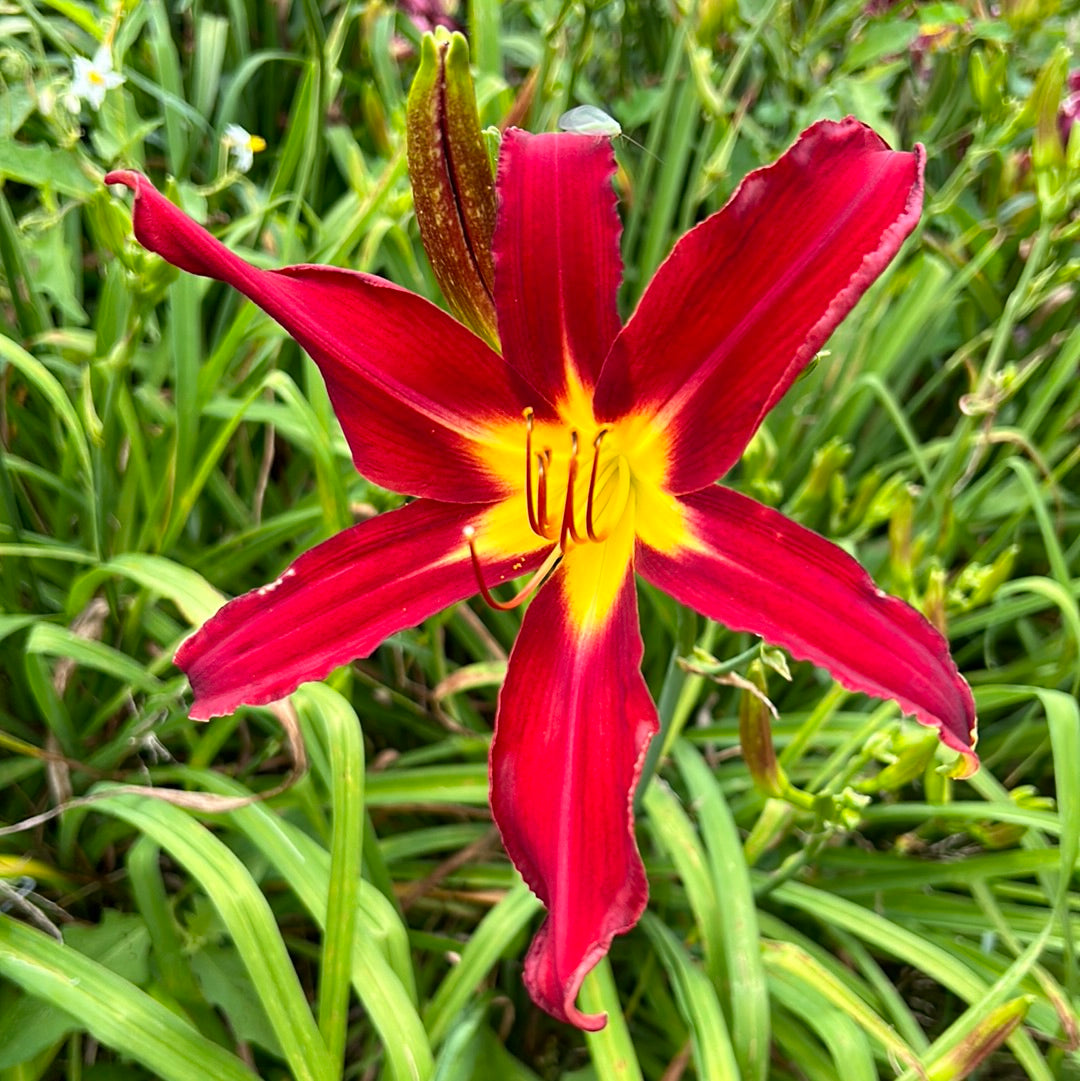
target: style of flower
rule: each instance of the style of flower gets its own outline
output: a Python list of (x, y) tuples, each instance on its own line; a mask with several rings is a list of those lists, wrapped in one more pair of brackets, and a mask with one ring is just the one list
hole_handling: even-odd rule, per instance
[[(229, 282), (280, 322), (319, 364), (358, 469), (373, 481), (416, 500), (344, 531), (300, 557), (278, 580), (232, 601), (183, 644), (175, 657), (194, 688), (193, 717), (207, 718), (273, 700), (376, 647), (386, 637), (478, 592), (493, 606), (506, 608), (531, 596), (500, 693), (490, 759), (490, 804), (510, 858), (549, 911), (525, 961), (525, 981), (534, 1000), (552, 1015), (588, 1030), (602, 1027), (606, 1015), (584, 1015), (574, 1003), (583, 978), (645, 908), (648, 885), (633, 836), (632, 796), (658, 716), (643, 678), (634, 572), (706, 616), (763, 637), (828, 670), (847, 688), (894, 700), (976, 766), (974, 701), (937, 630), (909, 605), (878, 590), (856, 560), (775, 510), (714, 482), (732, 467), (765, 416), (896, 252), (921, 213), (923, 152), (892, 152), (874, 132), (850, 118), (814, 124), (777, 163), (748, 175), (727, 205), (679, 240), (624, 326), (615, 309), (621, 264), (611, 141), (595, 135), (505, 133), (498, 167), (493, 290), (501, 355), (435, 305), (380, 278), (331, 267), (253, 268), (194, 223), (134, 171), (116, 171), (105, 179), (134, 189), (134, 230), (140, 242), (183, 270)], [(514, 597), (500, 600), (495, 588), (528, 574)]]
[(68, 95), (77, 108), (79, 102), (85, 101), (95, 111), (99, 110), (104, 102), (106, 92), (123, 84), (126, 79), (114, 70), (109, 45), (103, 43), (97, 50), (92, 60), (77, 55), (73, 61), (73, 79)]
[(252, 167), (255, 154), (264, 151), (267, 145), (265, 139), (258, 135), (251, 134), (238, 124), (232, 123), (225, 126), (222, 141), (235, 160), (235, 168), (242, 173), (247, 173)]

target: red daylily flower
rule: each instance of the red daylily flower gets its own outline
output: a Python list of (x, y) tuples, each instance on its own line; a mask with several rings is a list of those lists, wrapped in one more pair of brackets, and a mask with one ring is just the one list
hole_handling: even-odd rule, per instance
[(372, 276), (330, 267), (254, 268), (226, 249), (132, 171), (113, 172), (105, 180), (133, 188), (135, 234), (144, 245), (186, 271), (228, 281), (281, 323), (319, 365), (360, 472), (416, 501), (347, 530), (298, 558), (279, 580), (232, 601), (181, 646), (176, 658), (194, 689), (193, 717), (206, 718), (279, 698), (450, 604), (528, 573), (539, 587), (522, 623), (499, 700), (490, 764), (491, 806), (510, 857), (549, 912), (525, 959), (525, 981), (535, 1001), (554, 1016), (589, 1030), (603, 1026), (604, 1015), (585, 1016), (574, 1004), (581, 982), (618, 934), (632, 928), (647, 902), (647, 880), (634, 842), (631, 798), (658, 716), (638, 667), (643, 652), (636, 609), (635, 571), (692, 608), (739, 631), (753, 632), (830, 671), (843, 686), (896, 701), (974, 765), (975, 705), (941, 635), (907, 603), (881, 593), (851, 556), (777, 512), (715, 482), (736, 462), (761, 421), (898, 249), (921, 213), (923, 153), (892, 152), (872, 130), (851, 119), (814, 124), (778, 162), (747, 177), (727, 205), (680, 240), (623, 327), (615, 306), (621, 271), (611, 143), (601, 136), (505, 134), (499, 163), (494, 293), (502, 355), (426, 300)]

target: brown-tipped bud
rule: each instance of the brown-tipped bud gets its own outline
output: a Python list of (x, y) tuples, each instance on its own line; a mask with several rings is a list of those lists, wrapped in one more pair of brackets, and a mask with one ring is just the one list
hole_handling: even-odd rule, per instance
[(496, 207), (494, 177), (480, 128), (475, 93), (469, 67), (468, 44), (463, 36), (440, 28), (422, 38), (420, 66), (409, 93), (407, 108), (408, 161), (416, 214), (423, 244), (437, 279), (454, 315), (497, 349), (499, 341), (493, 294), (494, 273), (492, 247)]
[(1033, 996), (1022, 996), (998, 1006), (981, 1019), (962, 1041), (927, 1067), (925, 1075), (929, 1081), (961, 1081), (969, 1076), (1007, 1039), (1023, 1020), (1033, 1000)]

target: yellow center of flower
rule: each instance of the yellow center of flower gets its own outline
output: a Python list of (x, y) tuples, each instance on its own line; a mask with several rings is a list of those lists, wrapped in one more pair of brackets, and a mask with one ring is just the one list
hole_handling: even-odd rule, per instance
[[(561, 559), (568, 578), (566, 591), (580, 625), (605, 615), (623, 582), (636, 536), (652, 547), (669, 552), (687, 537), (681, 507), (665, 486), (669, 460), (669, 438), (650, 416), (633, 413), (614, 422), (598, 423), (592, 411), (591, 392), (575, 381), (557, 408), (557, 419), (540, 419), (533, 408), (525, 409), (520, 422), (499, 429), (488, 444), (483, 465), (506, 482), (513, 494), (490, 510), (478, 527), (465, 532), (482, 594), (489, 604), (505, 609), (524, 602)], [(482, 566), (490, 556), (532, 551), (548, 549), (545, 559), (528, 583), (510, 601), (495, 600), (485, 582)]]
[[(626, 509), (630, 493), (631, 475), (625, 454), (611, 450), (610, 427), (601, 427), (592, 439), (591, 467), (588, 455), (582, 455), (581, 436), (576, 428), (557, 430), (556, 434), (568, 439), (569, 445), (559, 450), (546, 445), (541, 452), (534, 444), (534, 411), (530, 408), (525, 410), (525, 491), (527, 514), (530, 528), (538, 537), (555, 542), (564, 552), (570, 543), (601, 542), (606, 540)], [(553, 506), (549, 501), (553, 492), (560, 495)]]

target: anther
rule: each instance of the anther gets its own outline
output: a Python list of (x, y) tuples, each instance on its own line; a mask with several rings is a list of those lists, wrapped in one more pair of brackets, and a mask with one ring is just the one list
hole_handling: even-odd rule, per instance
[(609, 429), (602, 429), (593, 441), (594, 452), (586, 503), (586, 529), (589, 539), (595, 542), (606, 540), (610, 533), (600, 534), (596, 530), (594, 520), (594, 504), (601, 442)]
[(491, 592), (484, 582), (482, 568), (476, 550), (475, 543), (476, 529), (470, 525), (463, 528), (463, 535), (469, 548), (471, 560), (479, 591), (484, 601), (492, 608), (505, 611), (517, 607), (529, 598), (543, 582), (562, 556), (562, 550), (557, 546), (553, 547), (540, 566), (521, 590), (508, 601), (499, 601)]

